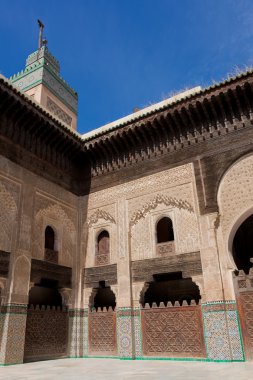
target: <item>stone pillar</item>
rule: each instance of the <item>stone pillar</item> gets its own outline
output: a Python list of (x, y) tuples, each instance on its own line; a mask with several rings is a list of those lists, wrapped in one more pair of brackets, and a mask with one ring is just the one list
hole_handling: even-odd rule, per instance
[(82, 287), (83, 285), (83, 269), (85, 266), (85, 253), (87, 249), (87, 226), (86, 222), (87, 216), (87, 205), (88, 197), (80, 197), (78, 200), (78, 224), (77, 247), (76, 258), (74, 262), (72, 277), (73, 279), (72, 284), (73, 288), (72, 295), (72, 301), (69, 305), (69, 357), (77, 358), (78, 357), (88, 357), (88, 309), (89, 299), (91, 291), (85, 292)]
[(27, 310), (30, 280), (31, 262), (31, 231), (33, 212), (34, 191), (33, 187), (29, 182), (29, 174), (24, 174), (24, 183), (22, 189), (21, 206), (18, 212), (12, 244), (8, 279), (6, 283), (5, 299), (2, 306), (3, 330), (1, 345), (1, 363), (6, 365), (19, 363), (23, 363)]
[(133, 307), (132, 303), (131, 274), (130, 266), (131, 264), (131, 255), (130, 251), (131, 239), (131, 233), (127, 225), (127, 215), (126, 200), (119, 200), (117, 205), (118, 207), (118, 241), (119, 251), (117, 267), (117, 279), (118, 277), (117, 296), (117, 338), (118, 356), (122, 359), (131, 359), (135, 357), (134, 338)]
[(204, 334), (208, 358), (215, 361), (244, 361), (244, 356), (240, 333), (240, 329), (238, 321), (238, 315), (235, 300), (226, 300), (226, 291), (222, 274), (222, 262), (220, 248), (217, 243), (217, 230), (219, 227), (219, 216), (217, 212), (200, 217), (200, 224), (202, 240), (201, 249), (201, 257), (203, 272), (204, 286), (205, 302), (202, 301), (202, 308), (204, 327)]
[(89, 334), (88, 327), (89, 319), (88, 321), (89, 316), (89, 312), (91, 299), (92, 295), (94, 297), (95, 295), (92, 288), (86, 288), (83, 292), (83, 297), (82, 308), (74, 308), (69, 310), (69, 356), (74, 358), (79, 357), (87, 357), (89, 352)]
[(139, 283), (134, 283), (132, 286), (133, 308), (133, 316), (134, 338), (135, 358), (142, 358), (143, 356), (142, 345), (142, 334), (141, 313), (141, 303), (143, 295), (146, 290), (148, 285), (145, 283), (141, 282)]

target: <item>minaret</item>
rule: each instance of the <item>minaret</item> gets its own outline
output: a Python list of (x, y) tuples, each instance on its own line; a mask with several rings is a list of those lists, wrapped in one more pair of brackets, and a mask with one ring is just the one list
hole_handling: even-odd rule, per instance
[(60, 67), (59, 63), (53, 55), (49, 51), (47, 47), (47, 41), (43, 37), (44, 24), (38, 19), (39, 29), (39, 37), (38, 50), (28, 56), (26, 63), (25, 69), (17, 74), (11, 77), (10, 81), (21, 90), (28, 94), (49, 111), (70, 127), (76, 130), (77, 124), (77, 106), (78, 98), (77, 94), (60, 75)]

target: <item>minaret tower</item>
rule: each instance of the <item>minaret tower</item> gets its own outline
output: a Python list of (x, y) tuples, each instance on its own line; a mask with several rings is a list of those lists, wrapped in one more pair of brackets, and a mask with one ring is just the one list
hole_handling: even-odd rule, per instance
[(39, 37), (38, 50), (28, 56), (26, 63), (25, 69), (17, 74), (13, 75), (10, 80), (13, 84), (30, 96), (72, 129), (76, 129), (77, 125), (77, 106), (78, 98), (77, 94), (60, 75), (60, 67), (59, 63), (53, 55), (49, 51), (47, 47), (47, 40), (43, 38), (43, 32), (44, 26), (42, 22), (38, 19), (39, 31)]

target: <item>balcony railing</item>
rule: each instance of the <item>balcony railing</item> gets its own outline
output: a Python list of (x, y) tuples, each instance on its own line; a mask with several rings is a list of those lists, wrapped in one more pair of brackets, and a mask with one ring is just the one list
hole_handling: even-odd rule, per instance
[(95, 257), (95, 265), (97, 266), (101, 265), (105, 265), (109, 264), (109, 254), (107, 253), (97, 253)]
[(58, 264), (58, 251), (53, 250), (48, 248), (45, 248), (45, 261), (47, 261), (53, 263)]
[(171, 254), (175, 253), (175, 245), (174, 241), (168, 241), (170, 242), (158, 243), (156, 246), (156, 254), (158, 257), (162, 257), (167, 256)]

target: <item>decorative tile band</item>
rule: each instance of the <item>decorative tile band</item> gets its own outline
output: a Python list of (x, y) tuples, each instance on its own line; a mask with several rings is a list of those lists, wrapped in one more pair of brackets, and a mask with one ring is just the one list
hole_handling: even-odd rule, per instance
[(72, 357), (82, 357), (88, 355), (88, 309), (70, 309), (69, 312), (69, 356)]
[(118, 308), (117, 311), (117, 338), (118, 354), (120, 358), (132, 358), (133, 356), (133, 348), (132, 315), (132, 309), (130, 308)]
[(210, 302), (204, 303), (200, 306), (202, 306), (202, 311), (206, 313), (208, 312), (221, 311), (227, 311), (231, 310), (232, 311), (236, 311), (237, 309), (236, 302), (234, 301), (218, 301), (214, 302)]
[(88, 317), (88, 311), (89, 313), (88, 309), (69, 309), (69, 316), (70, 318), (79, 317)]
[(1, 313), (6, 314), (27, 314), (27, 312), (28, 306), (23, 304), (6, 304), (1, 306)]
[(241, 336), (240, 326), (238, 320), (238, 314), (235, 301), (223, 301), (217, 302), (210, 302), (202, 304), (202, 308), (204, 327), (204, 335), (208, 359), (219, 361), (244, 361), (244, 354)]
[(140, 308), (134, 308), (133, 310), (133, 314), (134, 332), (134, 341), (135, 353), (135, 357), (143, 358), (142, 345), (142, 336), (141, 319), (141, 315)]

